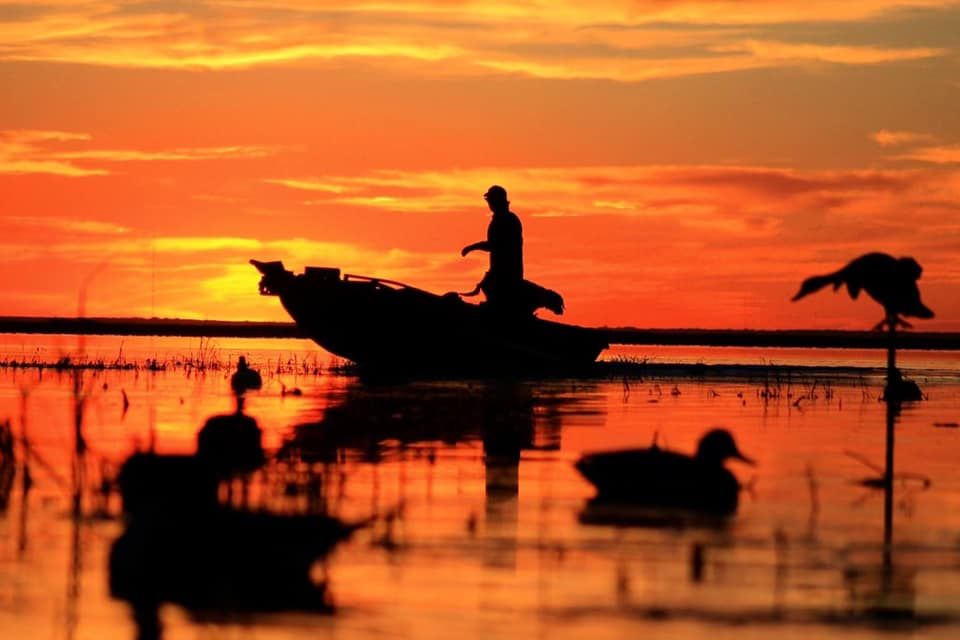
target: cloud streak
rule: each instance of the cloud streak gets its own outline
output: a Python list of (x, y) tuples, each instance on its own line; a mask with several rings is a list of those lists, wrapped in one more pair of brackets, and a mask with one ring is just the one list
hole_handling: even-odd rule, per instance
[(954, 144), (952, 145), (930, 146), (920, 147), (907, 151), (897, 156), (897, 159), (911, 160), (926, 163), (944, 165), (960, 164), (960, 144)]
[(853, 65), (869, 65), (892, 62), (914, 60), (941, 56), (947, 54), (948, 50), (940, 48), (884, 48), (872, 46), (851, 46), (749, 40), (715, 47), (716, 51), (726, 53), (742, 53), (747, 54), (756, 61), (766, 61), (772, 63), (794, 63), (814, 62)]
[(101, 166), (87, 166), (108, 163), (174, 161), (192, 161), (264, 158), (282, 152), (282, 147), (260, 145), (243, 145), (212, 147), (180, 148), (165, 150), (109, 149), (78, 149), (72, 150), (52, 149), (50, 145), (89, 143), (93, 137), (84, 133), (36, 130), (0, 130), (0, 174), (44, 174), (74, 177), (104, 176), (111, 174), (110, 170)]
[(132, 231), (130, 227), (109, 222), (89, 220), (80, 220), (73, 218), (61, 216), (48, 217), (32, 216), (12, 216), (0, 216), (0, 220), (13, 225), (29, 228), (71, 232), (84, 234), (113, 236), (128, 234)]
[(208, 1), (169, 6), (134, 3), (79, 2), (36, 8), (33, 19), (0, 21), (0, 60), (27, 60), (125, 67), (221, 70), (268, 66), (320, 65), (361, 60), (442, 74), (505, 73), (552, 79), (603, 79), (625, 82), (813, 63), (855, 65), (902, 62), (946, 55), (946, 49), (922, 44), (908, 47), (879, 43), (785, 41), (777, 38), (774, 27), (815, 20), (841, 25), (856, 21), (888, 19), (907, 7), (945, 8), (932, 0), (855, 0), (843, 3), (823, 2), (604, 1), (593, 3), (527, 1), (453, 3), (440, 1), (363, 2), (344, 10), (341, 4), (329, 2)]
[(402, 214), (451, 214), (469, 211), (483, 205), (479, 195), (489, 184), (506, 184), (517, 211), (534, 217), (553, 218), (619, 217), (624, 218), (670, 219), (690, 229), (723, 230), (750, 235), (773, 234), (790, 211), (831, 211), (835, 215), (854, 217), (885, 202), (926, 201), (936, 192), (949, 201), (950, 182), (942, 174), (910, 170), (807, 171), (757, 166), (655, 166), (643, 165), (558, 168), (488, 169), (413, 172), (392, 170), (376, 171), (364, 176), (323, 176), (311, 178), (270, 179), (273, 184), (293, 190), (303, 190), (312, 206), (340, 207), (345, 206)]
[(907, 131), (894, 131), (883, 129), (871, 134), (870, 138), (879, 145), (883, 147), (888, 147), (932, 141), (933, 136), (922, 133)]

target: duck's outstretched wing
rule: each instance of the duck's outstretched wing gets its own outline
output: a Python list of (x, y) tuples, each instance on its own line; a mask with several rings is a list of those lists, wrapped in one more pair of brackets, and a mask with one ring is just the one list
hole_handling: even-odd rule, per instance
[[(817, 292), (828, 285), (832, 284), (835, 290), (840, 287), (843, 282), (840, 271), (828, 274), (810, 277), (803, 281), (799, 290), (790, 301), (796, 301), (810, 294)], [(859, 292), (859, 288), (855, 292), (849, 285), (851, 296), (855, 298)]]

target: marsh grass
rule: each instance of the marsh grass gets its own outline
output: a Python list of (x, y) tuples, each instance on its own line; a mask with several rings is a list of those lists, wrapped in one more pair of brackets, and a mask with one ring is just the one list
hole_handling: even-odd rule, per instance
[[(117, 492), (116, 477), (121, 460), (98, 451), (97, 443), (89, 440), (86, 433), (86, 418), (92, 404), (111, 387), (101, 375), (107, 371), (123, 372), (136, 378), (142, 373), (181, 376), (185, 379), (207, 375), (227, 377), (236, 369), (238, 352), (222, 350), (214, 340), (202, 339), (197, 350), (184, 354), (169, 354), (164, 357), (131, 358), (124, 350), (122, 342), (114, 358), (85, 355), (82, 342), (73, 353), (45, 357), (40, 351), (0, 360), (0, 370), (33, 371), (37, 379), (28, 386), (21, 386), (20, 433), (15, 434), (10, 419), (0, 420), (0, 450), (3, 446), (4, 433), (9, 432), (21, 455), (0, 451), (0, 495), (4, 492), (5, 481), (11, 469), (21, 481), (15, 486), (24, 503), (22, 510), (26, 515), (26, 502), (39, 473), (42, 479), (50, 482), (67, 501), (73, 519), (100, 519), (113, 517), (111, 505)], [(70, 459), (63, 473), (48, 462), (36, 448), (28, 433), (31, 410), (29, 401), (30, 387), (50, 373), (69, 383), (71, 405), (69, 433), (64, 442)], [(262, 371), (266, 380), (277, 380), (282, 389), (285, 385), (282, 376), (307, 377), (347, 371), (349, 364), (341, 362), (325, 363), (317, 353), (291, 353), (269, 358), (247, 358), (253, 367)], [(122, 399), (121, 421), (132, 404), (124, 388), (119, 389)], [(301, 395), (301, 391), (294, 387), (282, 395)], [(152, 436), (146, 450), (154, 448)]]
[[(234, 352), (225, 353), (214, 345), (202, 343), (198, 351), (190, 354), (172, 355), (162, 358), (127, 359), (122, 352), (122, 347), (116, 358), (110, 359), (93, 357), (66, 355), (53, 359), (45, 358), (41, 355), (25, 356), (0, 359), (0, 369), (29, 370), (50, 370), (58, 372), (93, 371), (116, 371), (159, 372), (176, 371), (188, 373), (224, 372), (236, 370), (237, 356)], [(318, 353), (292, 353), (258, 361), (247, 356), (252, 366), (268, 374), (317, 376), (330, 373), (350, 375), (356, 372), (356, 367), (352, 363), (334, 358), (324, 363)]]

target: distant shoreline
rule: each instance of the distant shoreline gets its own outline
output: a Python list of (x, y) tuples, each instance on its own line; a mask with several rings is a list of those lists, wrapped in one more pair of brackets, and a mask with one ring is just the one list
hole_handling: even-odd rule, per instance
[[(293, 322), (276, 322), (197, 320), (169, 318), (41, 317), (0, 316), (0, 334), (36, 334), (196, 337), (278, 339), (307, 339)], [(793, 348), (867, 349), (886, 349), (886, 335), (879, 332), (861, 331), (810, 330), (655, 329), (619, 327), (597, 329), (606, 332), (611, 345), (640, 345)], [(900, 334), (897, 346), (901, 349), (947, 351), (960, 351), (960, 333), (907, 331)]]

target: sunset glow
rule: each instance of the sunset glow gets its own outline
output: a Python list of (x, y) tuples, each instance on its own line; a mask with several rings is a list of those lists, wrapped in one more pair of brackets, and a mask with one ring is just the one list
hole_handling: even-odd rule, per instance
[(460, 256), (460, 247), (483, 238), (489, 215), (481, 194), (492, 184), (503, 184), (524, 226), (527, 277), (564, 293), (570, 322), (607, 326), (867, 329), (880, 319), (879, 306), (829, 294), (789, 303), (803, 277), (832, 269), (869, 250), (914, 256), (924, 267), (920, 291), (938, 316), (917, 328), (960, 331), (960, 19), (960, 3), (907, 0), (748, 2), (655, 1), (501, 2), (430, 0), (344, 4), (302, 0), (210, 0), (196, 3), (59, 0), (41, 4), (15, 0), (0, 5), (0, 194), (0, 271), (6, 295), (0, 315), (75, 315), (82, 295), (86, 315), (286, 320), (276, 299), (261, 298), (249, 259), (282, 260), (292, 269), (319, 264), (403, 281), (434, 291), (469, 291), (487, 268), (483, 255)]

